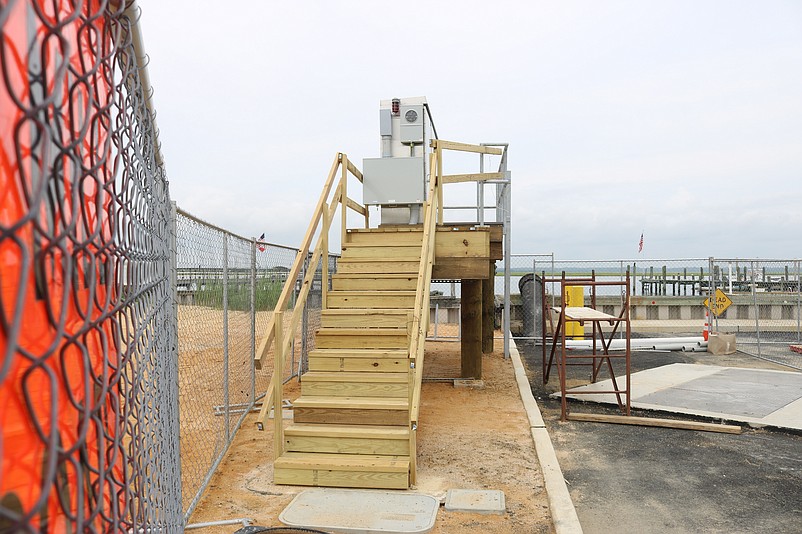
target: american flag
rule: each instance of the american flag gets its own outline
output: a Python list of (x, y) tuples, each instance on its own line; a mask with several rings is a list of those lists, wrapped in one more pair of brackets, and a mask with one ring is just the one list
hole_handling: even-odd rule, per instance
[(643, 232), (640, 237), (638, 249), (639, 254), (642, 251), (644, 243), (644, 239)]
[[(258, 246), (258, 250), (261, 252), (263, 252), (265, 251), (265, 247), (264, 245), (260, 243)], [(265, 233), (263, 232), (259, 238), (258, 241), (263, 241), (265, 237)]]

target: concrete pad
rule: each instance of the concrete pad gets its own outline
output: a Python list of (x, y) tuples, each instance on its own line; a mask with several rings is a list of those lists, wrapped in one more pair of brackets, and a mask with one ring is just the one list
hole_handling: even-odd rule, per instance
[(485, 385), (483, 380), (479, 379), (455, 379), (453, 384), (455, 388), (463, 388), (480, 389), (484, 389)]
[(458, 489), (450, 489), (447, 494), (445, 504), (446, 511), (465, 512), (469, 512), (483, 514), (496, 514), (500, 515), (506, 512), (505, 496), (503, 492), (499, 490), (480, 490)]
[[(659, 410), (741, 422), (761, 426), (771, 426), (802, 430), (802, 373), (760, 369), (748, 369), (688, 364), (673, 364), (631, 374), (632, 392), (632, 407), (637, 408)], [(615, 396), (610, 394), (588, 395), (571, 395), (571, 392), (611, 389), (611, 380), (596, 383), (571, 389), (567, 393), (569, 398), (615, 404)], [(620, 384), (623, 377), (616, 377)]]
[(699, 409), (710, 412), (734, 414), (750, 417), (763, 418), (790, 403), (802, 398), (802, 375), (795, 373), (766, 375), (765, 371), (733, 368), (724, 368), (718, 372), (702, 378), (698, 378), (673, 387), (639, 397), (638, 402), (691, 409)]
[(438, 500), (431, 496), (407, 492), (402, 492), (324, 488), (316, 488), (306, 490), (297, 495), (279, 516), (279, 520), (286, 525), (294, 527), (319, 529), (328, 532), (353, 534), (390, 533), (427, 533), (434, 527), (439, 504)]

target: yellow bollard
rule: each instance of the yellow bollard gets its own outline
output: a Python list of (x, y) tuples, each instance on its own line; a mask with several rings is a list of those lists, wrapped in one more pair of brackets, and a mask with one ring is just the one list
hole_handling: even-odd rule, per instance
[[(566, 293), (565, 298), (567, 307), (584, 307), (584, 286), (565, 286)], [(577, 321), (567, 321), (565, 325), (565, 332), (566, 336), (576, 340), (584, 340), (584, 326), (579, 324)]]

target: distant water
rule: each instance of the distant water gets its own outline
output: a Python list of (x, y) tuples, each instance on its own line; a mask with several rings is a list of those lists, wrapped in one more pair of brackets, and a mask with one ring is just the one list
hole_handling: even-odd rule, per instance
[[(440, 291), (444, 294), (442, 295), (459, 297), (461, 295), (459, 281), (453, 284), (448, 282), (433, 282), (430, 289)], [(597, 296), (610, 296), (619, 295), (624, 286), (602, 286), (597, 288)], [(519, 282), (522, 277), (521, 275), (510, 275), (510, 294), (520, 294)], [(494, 286), (496, 295), (504, 295), (504, 276), (496, 276)], [(597, 280), (619, 280), (619, 277), (609, 277), (597, 276)], [(559, 292), (559, 283), (554, 283), (554, 292)], [(547, 292), (552, 293), (551, 289), (547, 287)]]

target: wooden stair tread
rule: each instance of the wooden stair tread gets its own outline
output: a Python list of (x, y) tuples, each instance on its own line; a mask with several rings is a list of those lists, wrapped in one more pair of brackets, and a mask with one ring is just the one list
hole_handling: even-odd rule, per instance
[(339, 372), (313, 371), (309, 371), (302, 376), (302, 382), (306, 380), (336, 382), (346, 381), (357, 382), (396, 383), (408, 383), (406, 376), (395, 373), (369, 372), (349, 372), (343, 371)]
[[(402, 251), (411, 257), (416, 255), (421, 256), (419, 252), (422, 248), (422, 239), (416, 242), (406, 241), (402, 240), (396, 241), (391, 238), (386, 238), (371, 242), (347, 242), (342, 245), (343, 256), (349, 250), (373, 250), (378, 249), (383, 253), (393, 258), (395, 251)], [(375, 257), (382, 257), (381, 254), (376, 254)], [(383, 250), (385, 249), (394, 249), (393, 251)]]
[(317, 348), (309, 353), (309, 371), (334, 372), (354, 372), (371, 373), (388, 372), (398, 374), (406, 377), (409, 370), (408, 349), (404, 348), (362, 349)]
[(317, 453), (286, 452), (274, 462), (274, 467), (278, 469), (324, 469), (348, 471), (379, 471), (403, 473), (407, 472), (409, 468), (409, 456), (392, 456), (349, 454)]
[(334, 425), (303, 423), (293, 423), (286, 427), (284, 431), (285, 435), (296, 436), (320, 436), (346, 438), (394, 439), (408, 439), (410, 430), (406, 427), (374, 425), (376, 426), (362, 425)]
[(405, 349), (367, 349), (363, 348), (345, 349), (338, 348), (326, 349), (318, 348), (311, 351), (309, 355), (317, 357), (324, 357), (341, 358), (345, 357), (358, 358), (407, 358), (409, 352)]
[(403, 308), (378, 308), (374, 309), (364, 308), (331, 308), (321, 311), (321, 326), (325, 328), (360, 328), (365, 329), (382, 328), (405, 328), (410, 320), (410, 310)]
[(331, 309), (383, 309), (392, 308), (406, 310), (410, 310), (414, 305), (416, 297), (416, 292), (407, 290), (362, 291), (356, 290), (330, 290), (327, 296), (327, 307)]
[(420, 259), (420, 253), (422, 249), (422, 243), (413, 243), (395, 242), (391, 240), (382, 240), (381, 242), (367, 243), (344, 243), (341, 248), (342, 252), (341, 258), (381, 258), (415, 258)]
[(332, 278), (347, 279), (362, 279), (366, 278), (373, 279), (417, 279), (417, 277), (407, 273), (339, 273), (332, 274)]
[(327, 295), (354, 296), (416, 296), (416, 291), (412, 290), (329, 290)]
[(318, 396), (307, 396), (303, 395), (295, 400), (293, 404), (294, 408), (318, 408), (357, 409), (398, 410), (408, 410), (409, 406), (409, 398), (378, 397), (340, 397)]
[(340, 258), (337, 269), (338, 273), (349, 274), (353, 273), (372, 274), (418, 274), (420, 266), (420, 258), (414, 258), (405, 259), (397, 258), (393, 259), (353, 258)]
[(391, 328), (385, 327), (370, 328), (334, 327), (323, 327), (318, 330), (317, 335), (360, 336), (391, 336), (406, 335), (406, 328), (404, 327)]
[(328, 309), (322, 310), (321, 314), (324, 316), (329, 315), (335, 316), (340, 315), (363, 315), (367, 316), (380, 315), (400, 315), (405, 317), (409, 314), (408, 310), (395, 309), (391, 308), (383, 309), (380, 308), (370, 309), (351, 308), (353, 309)]

